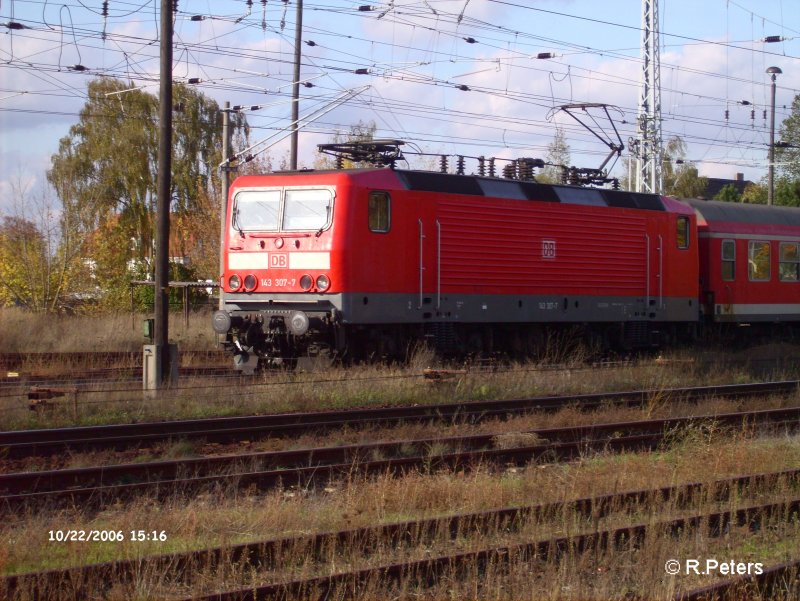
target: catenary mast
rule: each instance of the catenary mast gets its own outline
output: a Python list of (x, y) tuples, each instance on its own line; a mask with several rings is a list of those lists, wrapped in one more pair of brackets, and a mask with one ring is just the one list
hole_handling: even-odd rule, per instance
[(663, 192), (662, 163), (661, 100), (658, 7), (658, 0), (642, 0), (642, 67), (639, 104), (638, 109), (638, 138), (634, 146), (637, 170), (636, 179), (636, 192), (659, 193)]

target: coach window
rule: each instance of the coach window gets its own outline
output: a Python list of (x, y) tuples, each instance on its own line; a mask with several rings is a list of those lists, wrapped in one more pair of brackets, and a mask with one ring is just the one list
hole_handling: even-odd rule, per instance
[(750, 241), (748, 247), (748, 256), (749, 278), (752, 281), (769, 281), (771, 276), (770, 271), (770, 242)]
[(380, 233), (385, 233), (390, 230), (391, 220), (391, 210), (390, 197), (387, 192), (379, 191), (373, 191), (369, 193), (368, 202), (368, 223), (370, 231)]
[(722, 240), (722, 281), (735, 281), (735, 240)]
[(798, 244), (794, 243), (780, 243), (779, 270), (779, 276), (781, 281), (788, 281), (795, 282), (800, 281), (800, 255), (798, 252)]
[(679, 249), (689, 249), (689, 218), (685, 216), (679, 216), (677, 219), (677, 245)]

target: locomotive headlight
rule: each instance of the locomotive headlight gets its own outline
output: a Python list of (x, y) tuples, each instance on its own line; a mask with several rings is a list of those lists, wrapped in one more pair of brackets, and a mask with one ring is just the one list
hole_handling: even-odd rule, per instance
[(330, 281), (327, 275), (321, 275), (317, 277), (316, 284), (318, 289), (323, 292), (327, 290), (330, 286)]
[(255, 276), (249, 273), (244, 280), (244, 285), (245, 291), (250, 292), (256, 288), (257, 284), (257, 280)]
[(241, 278), (237, 275), (231, 275), (228, 280), (228, 285), (230, 289), (234, 291), (238, 290), (241, 286), (242, 282), (241, 283)]
[(310, 290), (314, 283), (313, 279), (310, 275), (304, 274), (300, 279), (299, 283), (302, 290), (306, 291)]

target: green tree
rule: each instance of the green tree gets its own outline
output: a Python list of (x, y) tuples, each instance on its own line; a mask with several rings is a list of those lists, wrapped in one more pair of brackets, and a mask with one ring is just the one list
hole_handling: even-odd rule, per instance
[(800, 207), (800, 179), (795, 179), (788, 177), (779, 177), (775, 183), (775, 194), (774, 201), (776, 205)]
[(742, 196), (733, 184), (727, 184), (721, 188), (719, 192), (714, 196), (713, 200), (716, 200), (728, 202), (739, 202), (742, 200)]
[(681, 198), (695, 198), (703, 196), (708, 184), (707, 178), (699, 176), (699, 172), (694, 163), (686, 160), (687, 152), (687, 146), (683, 139), (678, 136), (674, 136), (668, 140), (665, 148), (662, 166), (662, 174), (665, 193)]
[(800, 93), (794, 97), (790, 114), (782, 123), (780, 127), (780, 141), (786, 145), (777, 148), (775, 157), (777, 165), (777, 170), (791, 180), (800, 181)]
[[(77, 122), (61, 140), (47, 176), (62, 202), (63, 211), (85, 236), (84, 254), (93, 260), (107, 298), (125, 298), (130, 267), (137, 264), (149, 269), (153, 252), (158, 150), (158, 98), (123, 81), (102, 77), (89, 81), (86, 101)], [(209, 198), (219, 198), (220, 183), (217, 167), (221, 161), (221, 111), (216, 103), (190, 87), (176, 83), (174, 91), (172, 182), (170, 209), (174, 220), (178, 215), (190, 222), (211, 223), (219, 227), (219, 200), (210, 203)], [(241, 115), (232, 112), (230, 122), (240, 146), (247, 137), (247, 123)], [(218, 257), (218, 233), (203, 244), (210, 257)], [(206, 277), (216, 277), (218, 268)]]
[(752, 183), (747, 186), (742, 193), (741, 202), (753, 204), (766, 204), (768, 196), (767, 186), (763, 183)]

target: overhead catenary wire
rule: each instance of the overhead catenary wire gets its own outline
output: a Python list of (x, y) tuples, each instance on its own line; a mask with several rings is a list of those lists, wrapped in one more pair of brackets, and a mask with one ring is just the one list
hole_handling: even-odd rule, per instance
[[(191, 65), (195, 65), (197, 69), (207, 71), (208, 75), (201, 78), (203, 89), (246, 94), (248, 86), (253, 86), (246, 79), (216, 71), (208, 71), (209, 68), (220, 68), (212, 63), (222, 59), (230, 59), (234, 61), (264, 60), (264, 56), (224, 44), (225, 36), (237, 35), (229, 32), (217, 32), (211, 36), (212, 42), (187, 37), (184, 31), (184, 39), (178, 43)], [(388, 63), (383, 70), (379, 71), (372, 76), (386, 82), (396, 82), (405, 86), (425, 85), (444, 90), (448, 86), (455, 88), (456, 81), (450, 76), (430, 77), (430, 67), (447, 64), (448, 59), (456, 56), (446, 50), (447, 46), (433, 42), (428, 48), (430, 55), (436, 61), (416, 67), (408, 67), (398, 68), (399, 64)], [(113, 36), (113, 43), (122, 48), (130, 44), (137, 44), (137, 49), (124, 58), (121, 54), (117, 62), (109, 61), (114, 67), (95, 71), (92, 75), (100, 74), (118, 77), (132, 76), (145, 78), (152, 77), (147, 71), (147, 61), (152, 59), (152, 40), (119, 37), (115, 32), (110, 32)], [(499, 40), (504, 36), (507, 41), (512, 34), (509, 30), (490, 24), (482, 23), (470, 17), (467, 10), (458, 24), (458, 9), (451, 13), (437, 8), (436, 18), (446, 27), (440, 27), (435, 37), (429, 39), (455, 39), (455, 30), (448, 27), (471, 28), (468, 32), (471, 37), (476, 37), (480, 31), (492, 31)], [(435, 16), (427, 5), (406, 5), (396, 7), (391, 13), (386, 15), (383, 20), (391, 23), (393, 27), (413, 28), (416, 32), (422, 25), (415, 23), (409, 18), (419, 19), (425, 16), (430, 19)], [(344, 75), (351, 72), (357, 61), (344, 62), (341, 55), (334, 60), (331, 56), (316, 55), (310, 57), (320, 77), (326, 77), (341, 84)], [(413, 114), (419, 103), (407, 102), (408, 111), (401, 113), (403, 105), (396, 93), (388, 94), (379, 87), (375, 87), (380, 93), (380, 100), (375, 92), (373, 107), (380, 101), (385, 110), (390, 111), (396, 116), (392, 121), (400, 121), (402, 115)], [(476, 93), (492, 98), (505, 98), (514, 102), (524, 102), (526, 106), (531, 104), (523, 98), (523, 93), (510, 89), (506, 92), (505, 87), (470, 85), (468, 94)], [(531, 38), (529, 32), (514, 31), (513, 35), (517, 48), (503, 63), (503, 69), (532, 69), (539, 72), (543, 69), (519, 64), (518, 58), (522, 61), (519, 48), (526, 43), (539, 41)], [(82, 37), (80, 42), (83, 46), (91, 43), (92, 38), (100, 46), (100, 34), (101, 26), (99, 22), (93, 27), (89, 24), (77, 22), (66, 27), (80, 36), (82, 28), (86, 37)], [(335, 13), (359, 19), (374, 18), (374, 15), (356, 14), (351, 10), (337, 7), (335, 2), (309, 4), (309, 10), (325, 13)], [(289, 81), (288, 72), (290, 62), (284, 55), (284, 60), (280, 60), (280, 54), (286, 51), (279, 48), (275, 63), (278, 68), (272, 76)], [(676, 112), (669, 115), (671, 121), (678, 123), (710, 123), (714, 121)], [(586, 73), (585, 81), (602, 83), (615, 80), (614, 74), (603, 74), (595, 70)], [(242, 20), (239, 33), (256, 27), (262, 32), (260, 17), (255, 17)], [(560, 69), (569, 69), (574, 78), (584, 77), (579, 72), (582, 66), (563, 63), (563, 59), (558, 59), (562, 61), (554, 66)], [(228, 18), (231, 23), (242, 15), (242, 11), (230, 11), (230, 15), (212, 15), (217, 22), (223, 22)], [(28, 67), (19, 67), (31, 72), (48, 72), (49, 68), (44, 62)], [(451, 101), (446, 107), (442, 107), (438, 114), (445, 120), (452, 121), (447, 117), (452, 114), (453, 103)], [(411, 44), (404, 47), (399, 35), (395, 45), (399, 48), (407, 47), (408, 56), (412, 56), (416, 51)], [(552, 106), (554, 98), (542, 95), (540, 107), (544, 108)], [(276, 23), (271, 23), (267, 33), (280, 36), (280, 29)], [(483, 119), (490, 119), (491, 115), (486, 111), (477, 110), (473, 113)], [(134, 65), (137, 73), (125, 73), (126, 69), (120, 69), (120, 65)], [(365, 41), (372, 45), (383, 43), (378, 35), (371, 40)], [(409, 131), (409, 127), (399, 128), (396, 123), (392, 128), (398, 132)], [(481, 46), (492, 47), (491, 40), (482, 40)], [(698, 94), (693, 94), (697, 98), (715, 99), (712, 95), (705, 96)], [(185, 19), (191, 12), (178, 13), (179, 18)], [(458, 39), (463, 40), (465, 32), (458, 31)], [(562, 101), (569, 100), (569, 96), (564, 93), (563, 98), (556, 99)], [(331, 28), (327, 35), (336, 36), (336, 32)], [(480, 105), (488, 101), (478, 100), (472, 104)], [(285, 65), (286, 71), (280, 73), (280, 65)], [(584, 152), (590, 152), (589, 147), (578, 149)], [(133, 8), (150, 5), (138, 3)], [(27, 90), (35, 97), (37, 90)], [(546, 129), (542, 128), (537, 134), (541, 136)], [(697, 136), (693, 139), (701, 141), (703, 136)], [(700, 40), (694, 43), (700, 44), (708, 42)], [(138, 14), (143, 16), (148, 8)], [(599, 54), (606, 51), (594, 49)], [(676, 88), (675, 93), (681, 92), (681, 88)], [(214, 3), (214, 11), (220, 5)], [(529, 98), (535, 104), (536, 98)], [(516, 119), (511, 114), (507, 118)], [(388, 123), (384, 121), (383, 126), (387, 127)], [(760, 81), (752, 85), (761, 85)], [(504, 127), (505, 131), (513, 127)], [(462, 50), (457, 55), (462, 57)], [(56, 71), (49, 71), (55, 76)], [(627, 60), (635, 61), (627, 56)], [(628, 106), (626, 112), (632, 109)], [(572, 46), (577, 50), (577, 45)]]

